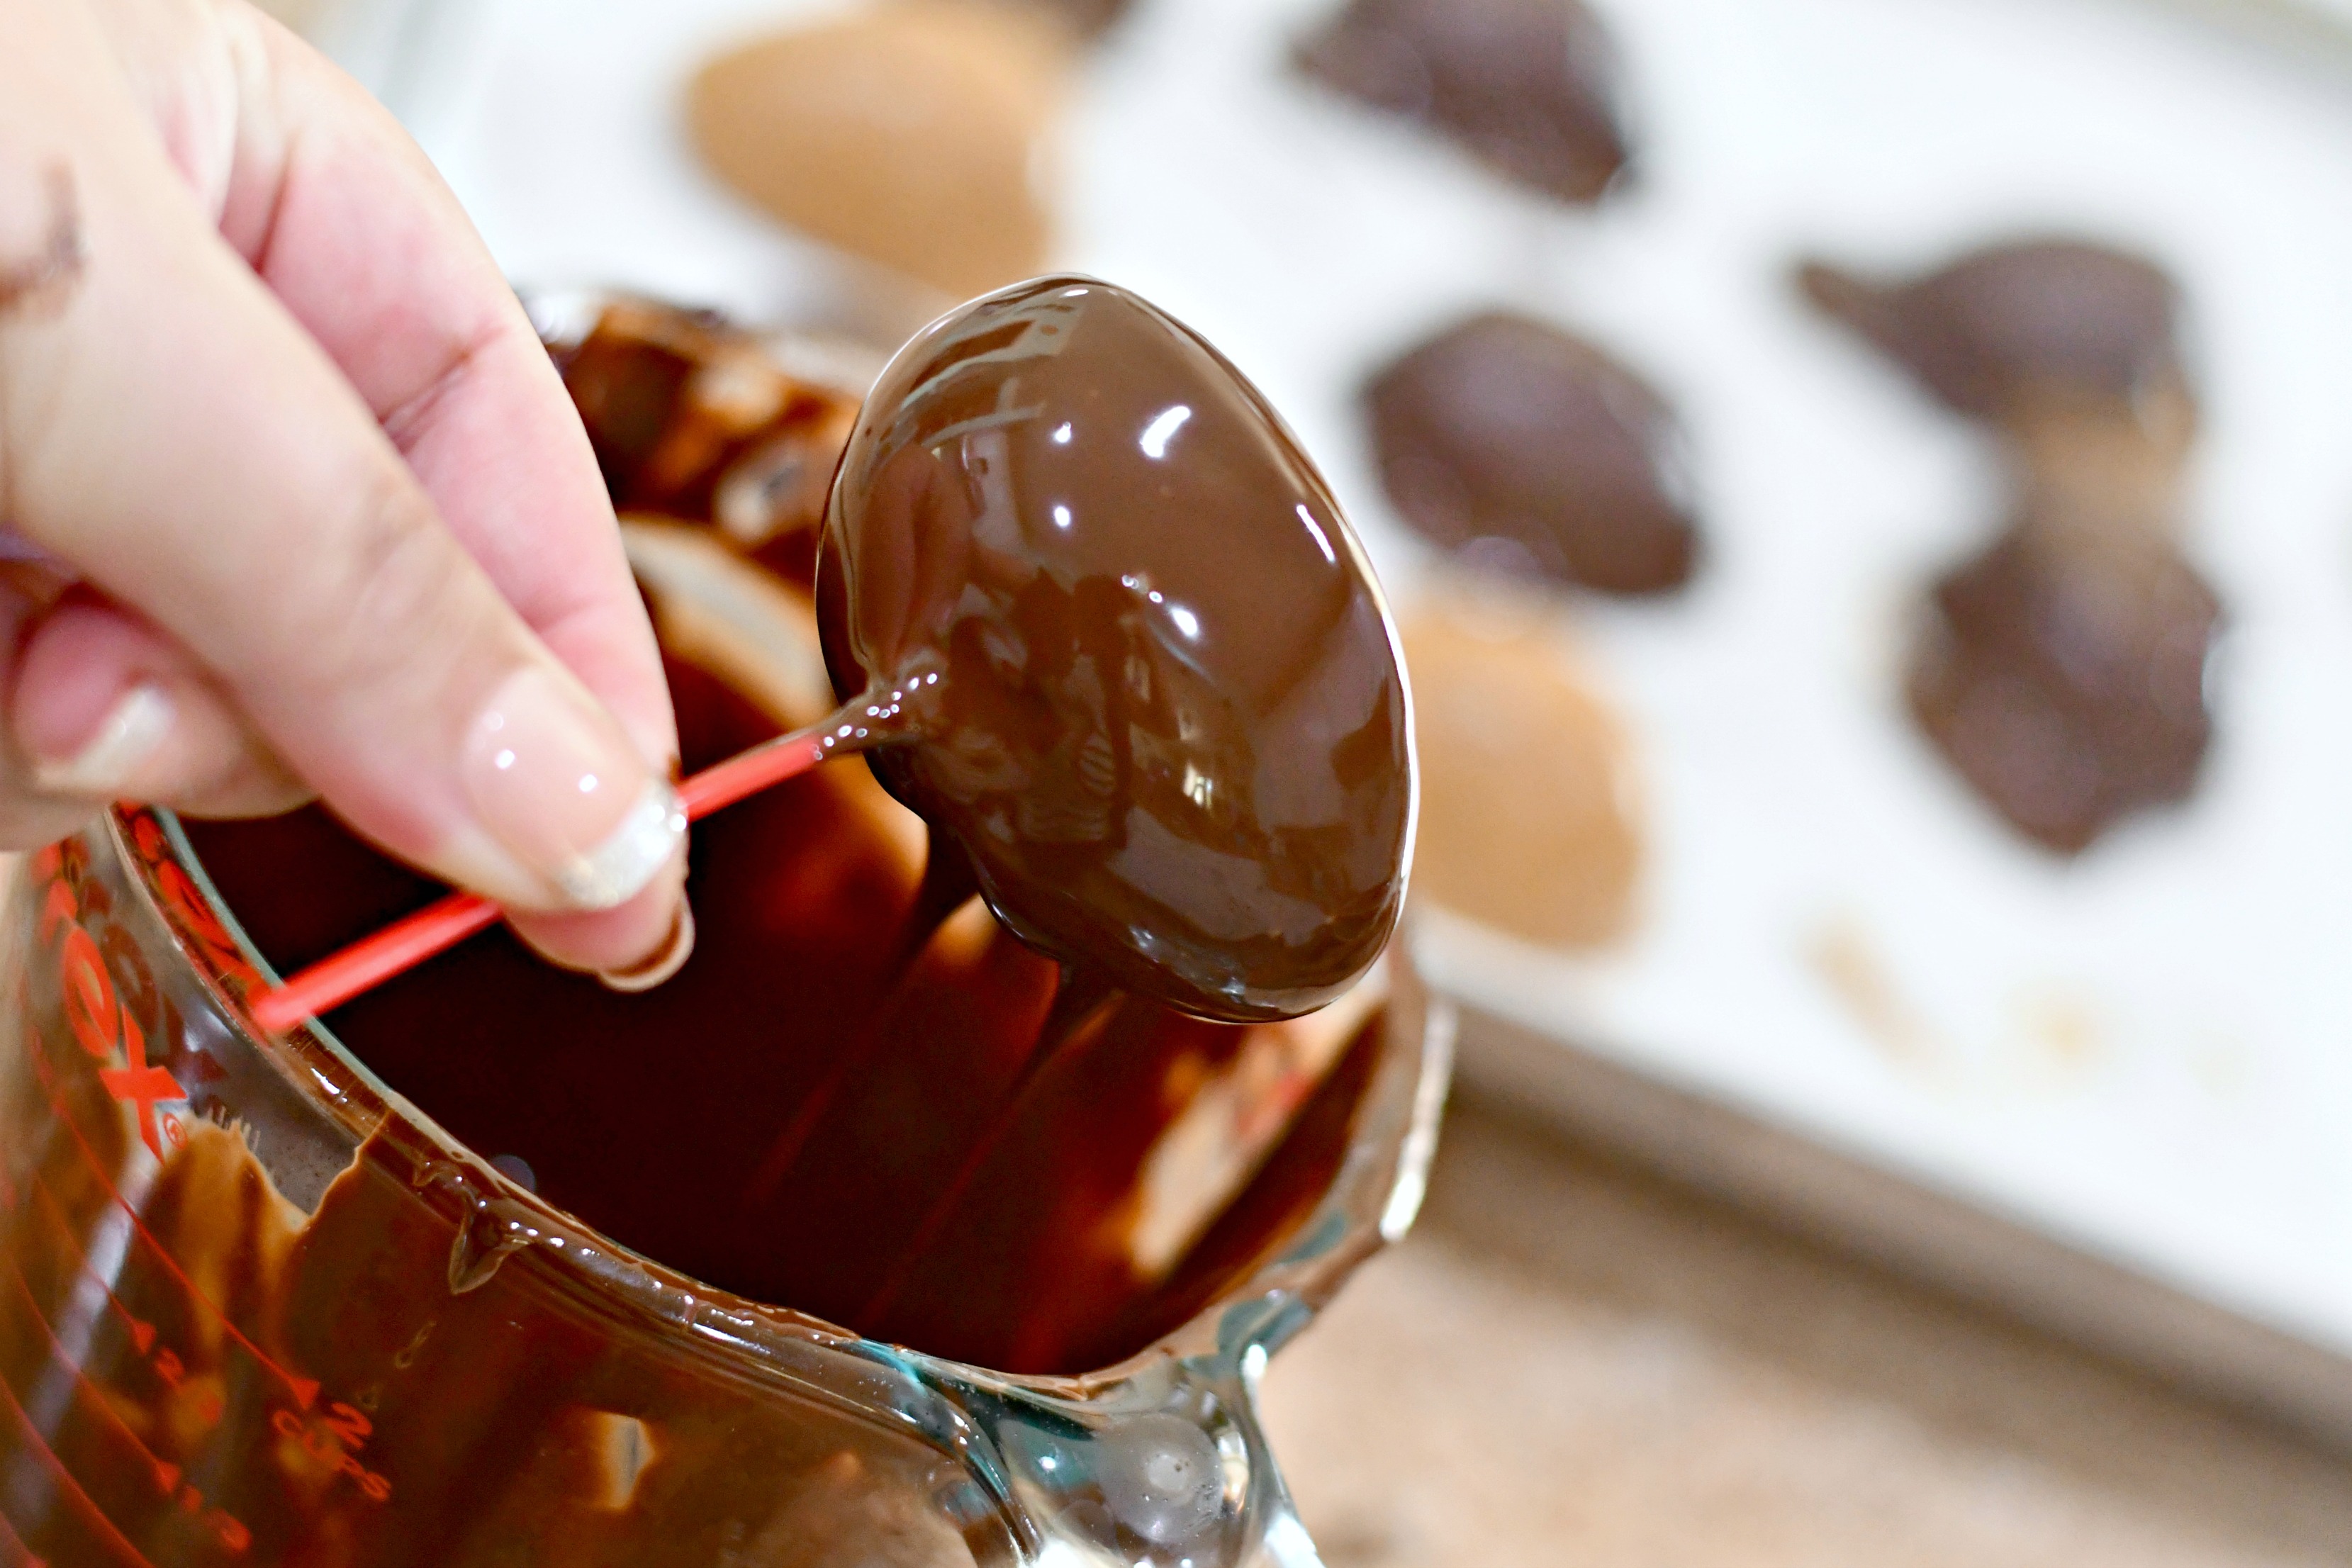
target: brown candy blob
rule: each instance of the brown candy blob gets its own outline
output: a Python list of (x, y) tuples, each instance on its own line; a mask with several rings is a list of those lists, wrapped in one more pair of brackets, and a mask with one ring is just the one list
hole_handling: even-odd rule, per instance
[(2212, 731), (2204, 700), (2209, 648), (2221, 626), (2216, 595), (2166, 542), (2119, 534), (2083, 535), (2027, 522), (1941, 579), (1933, 591), (1931, 620), (1915, 658), (1907, 693), (1916, 719), (1972, 785), (2028, 837), (2062, 854), (2080, 852), (2116, 821), (2137, 810), (2185, 798), (2192, 790)]
[(1415, 348), (1375, 376), (1365, 392), (1384, 488), (1406, 521), (1438, 546), (1514, 574), (1532, 570), (1563, 582), (1620, 594), (1654, 594), (1681, 585), (1692, 573), (1698, 542), (1681, 431), (1669, 406), (1644, 382), (1597, 348), (1543, 321), (1495, 311), (1467, 320)]
[(919, 739), (871, 753), (872, 767), (897, 796), (961, 843), (992, 908), (1024, 940), (1067, 964), (1205, 1017), (1241, 1021), (1298, 1015), (1332, 998), (1377, 958), (1399, 915), (1413, 815), (1414, 776), (1406, 694), (1385, 609), (1360, 549), (1321, 476), (1259, 394), (1200, 337), (1129, 293), (1093, 279), (1063, 277), (1028, 283), (970, 304), (908, 345), (874, 389), (835, 485), (818, 573), (827, 658), (844, 698), (868, 690)]
[(1510, 608), (1482, 601), (1422, 602), (1404, 620), (1403, 642), (1413, 689), (1423, 790), (1415, 868), (1417, 895), (1538, 944), (1571, 949), (1604, 944), (1630, 928), (1643, 855), (1642, 805), (1625, 731), (1556, 630)]
[(1932, 395), (1964, 415), (2013, 424), (2048, 407), (2124, 408), (2186, 393), (2178, 342), (2179, 291), (2164, 271), (2145, 259), (2092, 243), (2053, 239), (2000, 245), (1975, 251), (1916, 280), (1900, 284), (1868, 280), (1817, 260), (1801, 268), (1800, 284), (1816, 303), (1911, 371)]
[(1616, 53), (1598, 20), (1577, 0), (1358, 0), (1298, 46), (1297, 58), (1304, 72), (1366, 104), (1433, 126), (1511, 179), (1569, 203), (1591, 203), (1605, 193), (1626, 163), (1627, 151), (1615, 102)]
[(2061, 854), (2079, 853), (2125, 816), (2189, 795), (2211, 738), (2204, 678), (2221, 619), (2218, 599), (2176, 543), (2183, 469), (2197, 418), (2178, 340), (2179, 291), (2155, 264), (2093, 243), (2047, 239), (1982, 248), (1911, 283), (1873, 283), (1817, 261), (1801, 268), (1800, 284), (1817, 304), (1902, 364), (1948, 407), (1994, 426), (2016, 495), (2006, 532), (1935, 584), (1906, 684), (1913, 717), (1961, 775), (2028, 838)]
[(784, 223), (960, 299), (1040, 271), (1051, 225), (1032, 181), (1037, 153), (1064, 96), (1071, 39), (1061, 21), (1025, 8), (961, 0), (895, 0), (845, 17), (753, 42), (707, 65), (692, 86), (688, 105), (691, 132), (699, 153), (719, 176)]

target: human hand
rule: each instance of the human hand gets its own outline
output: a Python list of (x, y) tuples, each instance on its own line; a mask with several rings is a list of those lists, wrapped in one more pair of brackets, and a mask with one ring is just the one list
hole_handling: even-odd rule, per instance
[(275, 813), (316, 794), (354, 828), (402, 858), (501, 902), (520, 932), (556, 962), (646, 984), (682, 963), (693, 933), (683, 895), (683, 822), (669, 789), (677, 738), (657, 655), (585, 437), (528, 321), (451, 195), (390, 115), (299, 40), (240, 0), (0, 0), (0, 616), (8, 740), (0, 766), (0, 842), (28, 847), (71, 831), (107, 800), (138, 798), (202, 816)]

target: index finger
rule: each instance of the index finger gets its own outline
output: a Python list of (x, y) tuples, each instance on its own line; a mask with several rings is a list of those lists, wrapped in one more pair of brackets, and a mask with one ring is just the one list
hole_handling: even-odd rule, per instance
[(239, 144), (223, 196), (222, 232), (362, 395), (451, 529), (526, 622), (618, 717), (648, 756), (676, 756), (677, 742), (666, 684), (594, 458), (558, 375), (517, 299), (446, 184), (388, 112), (290, 33), (258, 17), (268, 66), (266, 86), (243, 110)]

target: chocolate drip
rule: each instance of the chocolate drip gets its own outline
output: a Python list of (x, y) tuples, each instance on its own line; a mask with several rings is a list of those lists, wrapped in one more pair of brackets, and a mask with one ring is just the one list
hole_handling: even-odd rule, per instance
[(1670, 406), (1639, 377), (1594, 346), (1546, 323), (1519, 315), (1491, 311), (1461, 322), (1413, 349), (1375, 376), (1365, 390), (1383, 484), (1405, 521), (1440, 547), (1515, 576), (1533, 570), (1561, 582), (1622, 594), (1654, 594), (1679, 586), (1692, 573), (1698, 544), (1683, 438)]
[(1906, 684), (1912, 715), (1963, 777), (2024, 835), (2057, 853), (2079, 853), (2126, 815), (2189, 795), (2211, 737), (2205, 673), (2222, 621), (2218, 599), (2178, 546), (2179, 489), (2197, 416), (2177, 337), (2179, 290), (2152, 262), (2090, 244), (2047, 239), (1981, 249), (1911, 283), (1874, 283), (1816, 261), (1801, 268), (1800, 284), (1815, 302), (1906, 367), (1932, 395), (1996, 433), (2018, 493), (2008, 529), (1991, 546), (1937, 581)]
[(1058, 277), (1018, 286), (965, 307), (904, 350), (876, 387), (836, 481), (819, 565), (819, 617), (837, 691), (900, 691), (922, 742), (870, 753), (870, 766), (894, 795), (963, 844), (987, 901), (1010, 928), (1043, 952), (1202, 1016), (1238, 1021), (1297, 1016), (1336, 996), (1376, 959), (1398, 919), (1412, 805), (1412, 761), (1392, 630), (1359, 549), (1323, 479), (1255, 390), (1200, 338), (1128, 292), (1092, 279)]
[(1033, 1046), (987, 1122), (919, 1220), (887, 1275), (858, 1315), (859, 1322), (886, 1322), (910, 1278), (927, 1258), (948, 1222), (956, 1215), (977, 1179), (1021, 1122), (1031, 1089), (1042, 1074), (1053, 1069), (1088, 1027), (1102, 1022), (1124, 999), (1100, 973), (1066, 963), (1059, 967), (1054, 999)]
[[(784, 1187), (814, 1130), (834, 1107), (843, 1090), (888, 1047), (885, 1015), (877, 1015), (845, 1048), (838, 1050), (822, 1078), (802, 1100), (745, 1186), (745, 1204), (754, 1209), (767, 1205)], [(898, 985), (939, 933), (944, 922), (976, 896), (979, 889), (968, 858), (952, 837), (932, 828), (927, 832), (925, 871), (900, 927), (888, 968), (890, 984)]]
[(1629, 157), (1616, 101), (1615, 50), (1599, 21), (1577, 0), (1356, 0), (1340, 15), (1299, 44), (1296, 58), (1304, 72), (1368, 105), (1435, 127), (1503, 174), (1562, 201), (1581, 204), (1599, 199), (1618, 178)]

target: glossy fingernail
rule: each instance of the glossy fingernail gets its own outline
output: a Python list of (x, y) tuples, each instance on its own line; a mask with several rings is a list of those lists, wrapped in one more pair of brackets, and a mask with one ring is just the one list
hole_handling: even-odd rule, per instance
[(618, 993), (634, 994), (650, 990), (674, 976), (692, 954), (697, 929), (690, 907), (681, 898), (667, 937), (660, 948), (646, 962), (624, 970), (602, 972), (597, 978), (608, 988)]
[(482, 826), (520, 865), (545, 884), (555, 907), (598, 910), (618, 905), (643, 889), (675, 855), (687, 827), (684, 812), (668, 783), (648, 766), (614, 720), (580, 686), (550, 670), (531, 666), (509, 678), (477, 719), (461, 762), (461, 775)]
[(127, 793), (138, 769), (157, 751), (170, 732), (176, 715), (172, 699), (156, 684), (142, 683), (125, 690), (82, 748), (68, 758), (32, 758), (31, 768), (35, 787), (46, 794), (110, 800)]

